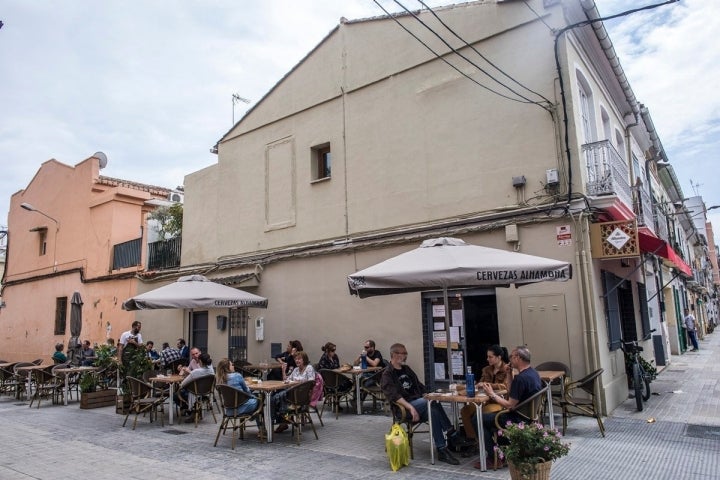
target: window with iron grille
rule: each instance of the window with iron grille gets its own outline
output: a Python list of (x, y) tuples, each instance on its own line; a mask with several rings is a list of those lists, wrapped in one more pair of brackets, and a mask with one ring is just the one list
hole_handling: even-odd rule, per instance
[(55, 322), (54, 335), (64, 335), (66, 330), (67, 309), (68, 297), (57, 297), (56, 301)]
[(247, 308), (236, 308), (229, 311), (228, 346), (228, 358), (233, 362), (248, 360), (248, 354), (247, 350), (248, 342), (248, 319)]

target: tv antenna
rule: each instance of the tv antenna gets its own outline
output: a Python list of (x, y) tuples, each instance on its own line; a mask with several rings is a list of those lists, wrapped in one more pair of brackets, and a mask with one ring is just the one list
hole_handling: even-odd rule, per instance
[(696, 196), (700, 196), (699, 189), (699, 187), (703, 185), (704, 184), (702, 184), (695, 182), (691, 179), (690, 180), (691, 185), (694, 195)]
[(249, 99), (242, 97), (235, 93), (233, 94), (232, 95), (232, 105), (233, 109), (232, 114), (232, 124), (235, 125), (235, 106), (238, 102), (242, 102), (243, 103), (248, 104), (251, 102)]

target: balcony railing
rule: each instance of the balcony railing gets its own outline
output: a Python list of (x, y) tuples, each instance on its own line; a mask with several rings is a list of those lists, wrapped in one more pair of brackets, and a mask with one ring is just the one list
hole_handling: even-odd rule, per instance
[(658, 238), (668, 241), (670, 240), (668, 225), (668, 219), (665, 213), (657, 209), (655, 213), (655, 232)]
[(656, 232), (655, 225), (653, 221), (652, 204), (651, 198), (648, 192), (644, 189), (642, 184), (638, 184), (634, 189), (635, 195), (634, 211), (637, 217), (639, 226), (645, 226)]
[(629, 182), (629, 174), (627, 165), (609, 141), (604, 140), (598, 142), (582, 145), (582, 152), (585, 160), (587, 180), (586, 188), (589, 196), (615, 195), (628, 206), (633, 205), (633, 199)]
[(148, 270), (157, 270), (177, 267), (180, 265), (181, 247), (181, 236), (168, 240), (153, 242), (148, 244)]
[(117, 244), (113, 248), (113, 265), (112, 269), (115, 270), (140, 265), (141, 261), (141, 252), (142, 238), (138, 238), (133, 240)]

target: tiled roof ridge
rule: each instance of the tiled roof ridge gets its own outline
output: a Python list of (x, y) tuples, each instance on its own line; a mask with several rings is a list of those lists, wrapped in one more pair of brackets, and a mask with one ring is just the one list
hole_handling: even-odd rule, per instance
[(154, 195), (165, 196), (173, 190), (165, 187), (145, 184), (139, 182), (104, 176), (100, 175), (98, 178), (97, 183), (110, 186), (121, 186), (147, 192)]

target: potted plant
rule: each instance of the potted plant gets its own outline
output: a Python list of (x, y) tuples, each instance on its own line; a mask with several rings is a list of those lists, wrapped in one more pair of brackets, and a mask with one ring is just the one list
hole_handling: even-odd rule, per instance
[(553, 461), (569, 453), (569, 443), (563, 443), (561, 435), (557, 430), (546, 427), (539, 423), (508, 423), (505, 428), (498, 433), (499, 437), (505, 439), (505, 444), (499, 447), (499, 457), (507, 460), (512, 480), (549, 479), (550, 468)]

